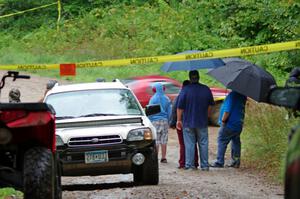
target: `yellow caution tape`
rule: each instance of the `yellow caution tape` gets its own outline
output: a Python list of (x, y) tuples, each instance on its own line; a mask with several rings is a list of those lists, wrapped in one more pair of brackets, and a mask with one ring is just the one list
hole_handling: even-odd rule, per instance
[[(160, 56), (146, 57), (137, 58), (121, 59), (111, 60), (97, 61), (93, 61), (76, 63), (76, 68), (104, 67), (107, 66), (115, 66), (136, 65), (149, 64), (179, 61), (191, 60), (198, 59), (209, 59), (216, 58), (233, 57), (240, 56), (253, 55), (267, 53), (290, 50), (300, 49), (300, 40), (295, 41), (286, 42), (271, 44), (254, 46), (230, 49), (209, 51), (204, 51), (195, 53), (187, 54), (181, 54)], [(33, 69), (59, 69), (59, 64), (40, 64), (36, 65), (34, 64), (28, 65), (0, 65), (0, 69), (4, 70)]]
[(22, 14), (24, 13), (33, 11), (44, 8), (54, 5), (58, 4), (57, 3), (56, 1), (55, 3), (53, 3), (41, 6), (34, 8), (29, 9), (27, 10), (21, 11), (14, 13), (9, 14), (1, 16), (0, 15), (0, 19), (3, 18), (4, 18), (16, 15)]
[(225, 98), (225, 96), (221, 97), (218, 97), (214, 98), (215, 103), (217, 101), (223, 101)]
[(59, 64), (23, 64), (25, 65), (22, 64), (18, 65), (0, 65), (0, 70), (33, 70), (50, 69), (59, 69)]
[(61, 1), (59, 0), (57, 1), (58, 9), (57, 7), (58, 11), (57, 25), (57, 31), (59, 31), (59, 25), (61, 17)]

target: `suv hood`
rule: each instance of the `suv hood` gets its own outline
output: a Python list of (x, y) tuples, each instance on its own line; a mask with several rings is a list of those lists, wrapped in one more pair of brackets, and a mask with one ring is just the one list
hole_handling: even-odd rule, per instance
[(60, 136), (64, 143), (68, 143), (69, 138), (80, 137), (84, 137), (104, 135), (119, 135), (122, 139), (126, 139), (129, 132), (131, 130), (139, 128), (150, 128), (152, 132), (154, 140), (156, 137), (156, 131), (154, 127), (150, 121), (146, 116), (99, 116), (97, 117), (88, 117), (56, 120), (56, 134)]

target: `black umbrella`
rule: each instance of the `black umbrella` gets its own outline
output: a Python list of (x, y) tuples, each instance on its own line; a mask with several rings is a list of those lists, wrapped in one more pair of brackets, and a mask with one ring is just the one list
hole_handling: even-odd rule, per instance
[(251, 62), (241, 58), (235, 57), (230, 57), (228, 58), (224, 58), (222, 59), (225, 64), (225, 65), (230, 62), (234, 61), (245, 62), (252, 64)]
[(207, 73), (213, 77), (224, 85), (228, 88), (238, 92), (247, 96), (259, 102), (266, 102), (269, 90), (273, 87), (276, 86), (276, 82), (273, 76), (264, 69), (245, 60), (235, 58), (232, 60), (223, 60), (228, 63), (226, 65), (212, 70)]

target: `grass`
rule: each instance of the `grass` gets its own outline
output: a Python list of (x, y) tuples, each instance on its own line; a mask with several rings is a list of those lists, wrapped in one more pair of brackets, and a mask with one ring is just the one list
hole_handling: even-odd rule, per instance
[(23, 193), (12, 188), (0, 188), (0, 199), (5, 199), (10, 196), (15, 196), (16, 199), (24, 198), (23, 197)]
[(286, 119), (288, 112), (285, 108), (276, 107), (262, 103), (257, 103), (252, 101), (247, 104), (244, 130), (242, 134), (243, 147), (243, 155), (247, 165), (265, 173), (274, 181), (279, 182), (283, 182), (283, 173), (285, 166), (285, 156), (288, 144), (288, 135), (292, 126), (296, 124), (297, 122), (296, 118)]

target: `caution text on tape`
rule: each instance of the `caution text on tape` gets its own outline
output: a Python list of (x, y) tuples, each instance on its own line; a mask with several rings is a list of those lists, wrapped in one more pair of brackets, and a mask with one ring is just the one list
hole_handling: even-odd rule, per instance
[[(96, 61), (82, 62), (76, 63), (76, 68), (85, 68), (113, 66), (139, 65), (145, 64), (149, 64), (169, 62), (190, 60), (199, 59), (210, 59), (215, 58), (234, 57), (239, 56), (254, 55), (282, 51), (300, 49), (300, 40), (295, 41), (286, 42), (271, 44), (254, 46), (221, 50), (205, 51), (195, 53), (185, 54), (168, 55), (162, 56), (144, 57), (136, 58), (120, 59), (112, 60)], [(61, 64), (32, 64), (28, 65), (24, 64), (25, 65), (0, 65), (0, 70), (28, 70), (32, 69), (36, 70), (43, 69), (59, 69)]]

